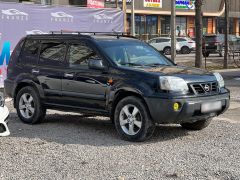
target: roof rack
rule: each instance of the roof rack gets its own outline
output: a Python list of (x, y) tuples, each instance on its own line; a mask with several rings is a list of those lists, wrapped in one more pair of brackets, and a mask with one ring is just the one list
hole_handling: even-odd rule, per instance
[(50, 31), (50, 34), (54, 35), (65, 34), (70, 34), (85, 35), (98, 35), (113, 36), (117, 36), (117, 38), (122, 37), (126, 37), (138, 39), (134, 36), (132, 36), (125, 32), (86, 32), (88, 31), (84, 32), (76, 31), (60, 30), (62, 31)]

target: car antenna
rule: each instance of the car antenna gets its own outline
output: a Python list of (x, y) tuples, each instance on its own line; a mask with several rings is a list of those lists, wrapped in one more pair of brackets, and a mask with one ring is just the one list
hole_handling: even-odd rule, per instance
[(112, 32), (117, 35), (117, 39), (121, 38), (120, 37), (119, 33), (117, 32), (113, 29), (112, 28)]

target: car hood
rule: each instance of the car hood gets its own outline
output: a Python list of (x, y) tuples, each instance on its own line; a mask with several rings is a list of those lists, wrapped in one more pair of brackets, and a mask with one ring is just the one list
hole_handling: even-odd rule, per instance
[(207, 71), (200, 69), (182, 66), (160, 66), (156, 67), (144, 67), (138, 68), (139, 70), (161, 76), (161, 75), (168, 76), (173, 76), (180, 77), (182, 78), (188, 82), (201, 82), (212, 81), (216, 81), (216, 80), (215, 76), (211, 73)]

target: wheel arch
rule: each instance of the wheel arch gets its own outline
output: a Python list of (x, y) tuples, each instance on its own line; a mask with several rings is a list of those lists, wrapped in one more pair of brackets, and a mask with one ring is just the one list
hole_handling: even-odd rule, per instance
[(123, 99), (127, 97), (134, 96), (132, 97), (136, 97), (142, 100), (145, 106), (147, 111), (148, 111), (149, 115), (151, 118), (152, 119), (149, 108), (146, 101), (145, 100), (142, 93), (136, 90), (128, 89), (121, 89), (117, 91), (114, 96), (113, 100), (111, 104), (110, 111), (110, 117), (112, 122), (114, 122), (114, 115), (117, 104)]
[(23, 88), (29, 86), (35, 89), (35, 90), (39, 95), (41, 97), (42, 97), (41, 95), (44, 95), (39, 91), (39, 87), (38, 89), (37, 86), (34, 82), (30, 81), (22, 81), (18, 83), (14, 91), (14, 98), (13, 96), (14, 103), (14, 107), (16, 107), (16, 101), (17, 93)]

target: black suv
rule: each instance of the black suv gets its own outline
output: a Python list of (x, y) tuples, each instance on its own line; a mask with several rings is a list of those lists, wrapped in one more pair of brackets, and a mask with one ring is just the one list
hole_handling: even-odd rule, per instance
[[(208, 35), (204, 35), (203, 40), (203, 56), (205, 57), (209, 57), (210, 54), (219, 54), (220, 57), (222, 57), (224, 56), (225, 46), (225, 35), (223, 34), (206, 34)], [(238, 52), (240, 50), (240, 46), (237, 37), (233, 35), (228, 35), (229, 47), (229, 51), (233, 52), (236, 51)]]
[(6, 94), (14, 99), (14, 107), (16, 108), (19, 118), (25, 123), (33, 124), (42, 121), (46, 113), (46, 109), (53, 109), (100, 115), (109, 116), (115, 125), (117, 131), (122, 138), (131, 141), (142, 141), (150, 138), (154, 131), (156, 124), (163, 124), (170, 123), (181, 124), (183, 128), (194, 130), (199, 130), (208, 126), (212, 118), (224, 112), (229, 107), (229, 99), (230, 93), (224, 86), (224, 82), (220, 74), (216, 73), (214, 74), (199, 69), (177, 66), (168, 59), (146, 43), (130, 37), (126, 37), (122, 35), (84, 34), (60, 34), (29, 35), (20, 41), (11, 55), (5, 87)]

